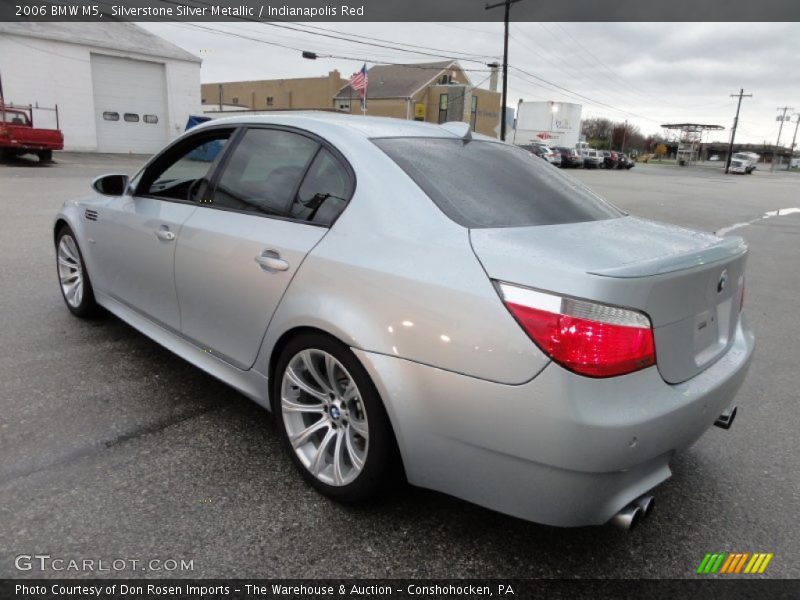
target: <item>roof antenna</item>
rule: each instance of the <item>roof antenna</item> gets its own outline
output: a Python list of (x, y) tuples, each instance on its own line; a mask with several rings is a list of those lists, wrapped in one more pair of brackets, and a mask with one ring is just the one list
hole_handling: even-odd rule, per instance
[(441, 125), (442, 128), (459, 137), (466, 142), (472, 141), (472, 132), (469, 124), (464, 122), (456, 121), (450, 121)]

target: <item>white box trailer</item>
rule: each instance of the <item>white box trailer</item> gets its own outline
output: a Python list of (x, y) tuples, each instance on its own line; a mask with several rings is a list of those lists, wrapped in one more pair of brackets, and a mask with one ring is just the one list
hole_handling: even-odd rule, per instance
[(535, 143), (541, 143), (553, 147), (561, 147), (576, 148), (580, 138), (582, 105), (563, 102), (547, 101), (545, 102), (521, 102), (518, 106), (516, 127), (512, 140), (514, 144), (521, 145)]

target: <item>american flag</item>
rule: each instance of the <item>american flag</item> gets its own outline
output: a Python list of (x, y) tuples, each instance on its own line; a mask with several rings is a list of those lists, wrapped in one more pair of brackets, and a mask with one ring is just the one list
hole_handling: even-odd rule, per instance
[(359, 93), (362, 97), (365, 96), (368, 84), (368, 77), (366, 65), (365, 63), (359, 72), (352, 75), (349, 81), (351, 88)]

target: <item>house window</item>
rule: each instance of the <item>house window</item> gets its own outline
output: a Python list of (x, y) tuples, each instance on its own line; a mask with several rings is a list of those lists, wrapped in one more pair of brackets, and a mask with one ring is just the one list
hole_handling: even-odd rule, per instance
[(120, 117), (118, 112), (109, 111), (105, 111), (104, 113), (103, 111), (103, 119), (109, 121), (118, 121)]
[(438, 123), (440, 124), (445, 123), (447, 119), (448, 105), (448, 95), (449, 94), (445, 93), (440, 95), (439, 106)]
[(439, 82), (438, 83), (442, 85), (446, 85), (452, 83), (452, 76), (449, 74), (444, 74), (439, 78)]
[(274, 97), (270, 96), (267, 96), (266, 101), (267, 106), (273, 106), (274, 104)]
[(232, 100), (232, 104), (237, 105), (239, 104), (239, 98), (237, 97), (233, 97)]
[(139, 122), (140, 119), (138, 114), (134, 113), (125, 113), (123, 118), (124, 118), (125, 123), (126, 122), (134, 123)]
[(151, 124), (156, 124), (158, 123), (158, 119), (157, 115), (144, 114), (143, 119), (144, 123)]
[(471, 99), (471, 111), (470, 122), (472, 131), (475, 131), (476, 125), (477, 112), (478, 96), (473, 95)]
[(349, 99), (338, 99), (336, 105), (338, 110), (344, 111), (346, 112), (350, 112), (351, 108), (351, 103)]

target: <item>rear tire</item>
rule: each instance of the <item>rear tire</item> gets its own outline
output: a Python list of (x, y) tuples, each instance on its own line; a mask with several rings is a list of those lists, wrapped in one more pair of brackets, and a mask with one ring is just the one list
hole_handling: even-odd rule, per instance
[(349, 348), (337, 340), (318, 333), (304, 333), (292, 339), (280, 354), (273, 375), (271, 400), (273, 412), (281, 438), (292, 460), (306, 481), (322, 494), (340, 502), (359, 502), (374, 496), (392, 482), (397, 471), (397, 452), (392, 429), (381, 399), (367, 372)]
[(90, 279), (79, 247), (74, 234), (68, 226), (64, 225), (59, 230), (56, 237), (56, 263), (60, 289), (65, 303), (72, 314), (80, 318), (89, 318), (95, 316), (100, 310), (96, 303)]
[(45, 150), (37, 153), (40, 163), (48, 163), (52, 162), (53, 153), (52, 150)]

